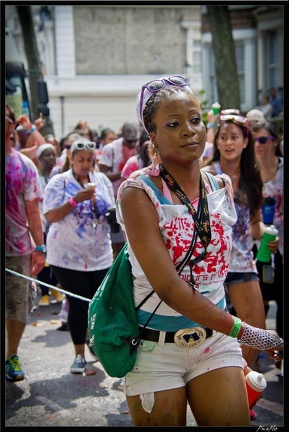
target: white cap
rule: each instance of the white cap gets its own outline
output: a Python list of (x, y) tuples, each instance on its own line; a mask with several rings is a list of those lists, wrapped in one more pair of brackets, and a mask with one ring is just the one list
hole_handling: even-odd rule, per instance
[(259, 123), (260, 122), (265, 122), (266, 120), (262, 111), (258, 109), (253, 109), (249, 111), (248, 111), (246, 115), (247, 118), (249, 122), (254, 121)]

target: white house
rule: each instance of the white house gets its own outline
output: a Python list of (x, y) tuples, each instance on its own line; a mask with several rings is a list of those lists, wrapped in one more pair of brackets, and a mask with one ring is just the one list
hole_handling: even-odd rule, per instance
[[(64, 136), (74, 127), (79, 120), (86, 120), (93, 129), (100, 125), (109, 126), (118, 132), (125, 121), (137, 121), (135, 110), (135, 98), (143, 83), (162, 75), (175, 74), (185, 74), (188, 78), (191, 86), (197, 95), (204, 90), (205, 94), (199, 96), (208, 100), (209, 106), (218, 99), (211, 42), (211, 34), (206, 18), (206, 7), (192, 4), (156, 5), (113, 5), (55, 4), (46, 6), (32, 4), (32, 8), (39, 51), (43, 66), (43, 74), (48, 87), (50, 115), (57, 139)], [(266, 91), (271, 87), (283, 88), (284, 45), (283, 36), (284, 9), (282, 5), (271, 6), (257, 5), (229, 5), (231, 17), (241, 92), (241, 109), (245, 112), (259, 104)], [(6, 26), (10, 29), (25, 60), (21, 30), (15, 6), (5, 5)]]

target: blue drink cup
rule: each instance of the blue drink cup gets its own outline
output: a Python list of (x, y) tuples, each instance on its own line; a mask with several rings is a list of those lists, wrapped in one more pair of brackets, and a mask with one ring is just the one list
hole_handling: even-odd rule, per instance
[(262, 213), (263, 221), (265, 225), (269, 225), (273, 224), (275, 207), (275, 201), (273, 197), (266, 197), (263, 202), (262, 209)]

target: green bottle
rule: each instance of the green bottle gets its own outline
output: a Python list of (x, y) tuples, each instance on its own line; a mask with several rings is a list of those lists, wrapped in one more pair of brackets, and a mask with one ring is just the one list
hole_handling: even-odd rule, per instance
[(257, 260), (263, 262), (270, 262), (271, 252), (268, 247), (268, 243), (274, 240), (278, 234), (278, 230), (276, 229), (274, 225), (272, 225), (268, 227), (267, 226), (261, 240), (261, 243), (258, 250), (256, 257)]

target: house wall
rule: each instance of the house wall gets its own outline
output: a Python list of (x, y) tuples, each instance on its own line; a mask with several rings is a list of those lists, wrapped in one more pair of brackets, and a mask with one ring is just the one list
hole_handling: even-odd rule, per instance
[[(42, 31), (38, 30), (39, 5), (32, 6), (39, 52), (43, 63), (43, 73), (48, 86), (50, 115), (57, 139), (67, 134), (80, 119), (88, 121), (89, 125), (93, 128), (103, 125), (111, 127), (118, 132), (125, 121), (137, 121), (135, 110), (135, 98), (143, 83), (162, 75), (175, 74), (183, 74), (187, 76), (190, 84), (197, 96), (202, 89), (207, 91), (210, 102), (214, 101), (214, 78), (211, 74), (210, 66), (211, 56), (211, 35), (206, 17), (202, 12), (204, 6), (183, 4), (165, 5), (114, 5), (56, 4), (48, 6), (52, 15), (44, 24)], [(238, 5), (230, 5), (234, 40), (243, 40), (246, 70), (244, 91), (246, 100), (241, 110), (247, 111), (258, 104), (258, 96), (266, 87), (267, 77), (265, 71), (267, 55), (266, 36), (268, 31), (277, 29), (280, 49), (279, 56), (279, 86), (283, 86), (283, 6), (261, 6), (253, 11), (252, 6)], [(5, 6), (5, 17), (12, 28), (20, 51), (24, 50), (21, 38), (21, 31), (14, 6)], [(197, 73), (194, 67), (194, 47), (201, 43), (202, 65), (201, 71)]]
[(91, 127), (96, 128), (100, 125), (109, 126), (118, 132), (125, 121), (136, 122), (135, 100), (142, 84), (161, 75), (186, 74), (197, 93), (202, 88), (201, 73), (193, 74), (192, 52), (193, 44), (187, 49), (188, 41), (194, 38), (200, 40), (200, 6), (161, 6), (157, 7), (135, 6), (110, 7), (102, 6), (61, 5), (54, 8), (56, 62), (55, 75), (46, 75), (50, 99), (50, 107), (51, 117), (57, 136), (68, 133), (79, 119), (87, 120)]

